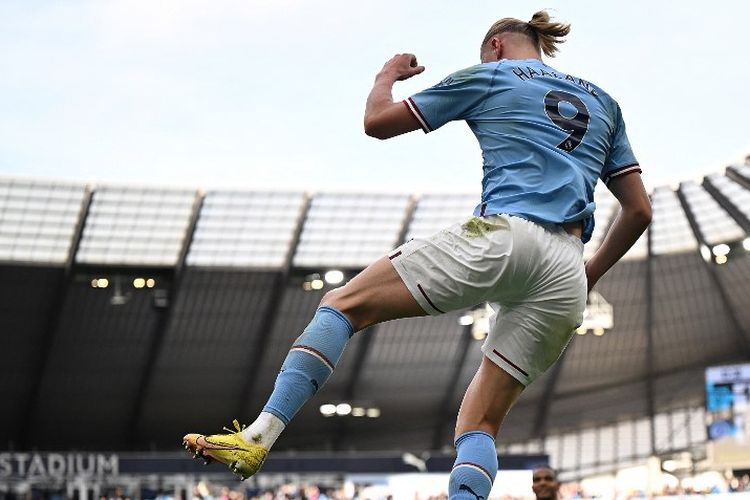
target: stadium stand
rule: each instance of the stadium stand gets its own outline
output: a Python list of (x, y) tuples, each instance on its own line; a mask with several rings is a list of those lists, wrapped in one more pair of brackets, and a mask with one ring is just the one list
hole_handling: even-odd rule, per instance
[[(0, 394), (7, 403), (0, 414), (0, 443), (9, 450), (175, 451), (184, 430), (219, 428), (233, 418), (252, 419), (266, 399), (286, 350), (311, 316), (322, 294), (407, 238), (426, 235), (469, 214), (477, 198), (473, 195), (209, 191), (99, 185), (0, 177), (0, 350), (7, 354), (0, 368)], [(604, 314), (582, 328), (556, 366), (526, 390), (504, 425), (498, 443), (503, 453), (548, 454), (563, 478), (576, 479), (655, 457), (699, 449), (706, 442), (704, 372), (706, 366), (750, 361), (750, 166), (738, 165), (699, 180), (653, 189), (654, 221), (648, 232), (600, 283), (591, 308)], [(363, 452), (377, 450), (450, 451), (455, 416), (464, 390), (480, 361), (487, 312), (479, 309), (376, 325), (354, 339), (333, 377), (279, 440), (273, 452)], [(597, 228), (585, 251), (590, 257), (616, 215), (616, 202), (606, 190), (597, 191)]]

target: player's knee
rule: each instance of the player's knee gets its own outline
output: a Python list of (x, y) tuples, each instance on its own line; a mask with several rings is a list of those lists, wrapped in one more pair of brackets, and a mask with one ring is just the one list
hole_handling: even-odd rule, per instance
[(343, 290), (344, 287), (340, 287), (329, 291), (324, 294), (320, 302), (320, 306), (327, 306), (332, 307), (346, 314), (345, 309), (348, 301)]
[(454, 431), (454, 440), (466, 432), (477, 431), (484, 432), (492, 436), (497, 436), (503, 420), (504, 419), (486, 415), (472, 421), (457, 421)]
[(321, 306), (325, 305), (336, 309), (342, 313), (348, 318), (356, 332), (371, 326), (372, 322), (368, 319), (360, 297), (345, 286), (328, 291), (329, 292), (325, 293), (320, 303)]

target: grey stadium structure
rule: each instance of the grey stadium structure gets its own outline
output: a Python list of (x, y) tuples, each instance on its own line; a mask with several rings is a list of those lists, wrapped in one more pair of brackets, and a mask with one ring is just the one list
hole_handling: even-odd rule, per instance
[[(48, 450), (177, 451), (185, 431), (218, 431), (233, 418), (246, 422), (255, 417), (269, 394), (278, 369), (291, 343), (305, 326), (330, 282), (348, 279), (377, 257), (414, 236), (425, 236), (470, 214), (477, 195), (222, 191), (84, 184), (8, 177), (0, 179), (0, 367), (0, 448), (11, 450)], [(561, 471), (580, 476), (649, 457), (693, 449), (706, 441), (704, 414), (704, 368), (750, 360), (750, 165), (735, 165), (718, 174), (651, 191), (655, 217), (649, 230), (598, 286), (593, 308), (611, 312), (609, 319), (581, 329), (556, 366), (526, 390), (504, 424), (497, 444), (507, 453), (547, 453)], [(275, 446), (274, 452), (296, 451), (451, 450), (455, 417), (463, 392), (480, 361), (484, 308), (381, 324), (355, 336), (331, 380), (293, 422)], [(597, 192), (596, 232), (584, 251), (590, 257), (616, 215), (616, 201), (605, 189)]]

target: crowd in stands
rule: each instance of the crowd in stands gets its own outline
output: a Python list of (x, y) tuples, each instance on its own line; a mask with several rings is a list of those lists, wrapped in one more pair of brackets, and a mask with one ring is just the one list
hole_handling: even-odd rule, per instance
[(345, 492), (343, 487), (326, 487), (314, 485), (301, 485), (289, 483), (285, 484), (273, 489), (256, 490), (252, 489), (234, 489), (226, 487), (222, 487), (218, 495), (214, 496), (209, 493), (207, 488), (196, 487), (192, 500), (303, 500), (346, 500), (350, 498)]
[(750, 474), (744, 474), (740, 477), (733, 477), (729, 482), (729, 492), (750, 492)]
[[(192, 500), (351, 500), (392, 500), (391, 496), (383, 494), (382, 490), (374, 490), (366, 486), (360, 486), (356, 488), (353, 495), (342, 487), (329, 487), (313, 485), (285, 484), (274, 489), (259, 491), (222, 488), (217, 496), (202, 495), (197, 491)], [(709, 489), (698, 490), (691, 488), (666, 488), (661, 492), (661, 496), (678, 496), (693, 495), (700, 496), (713, 493), (739, 492), (750, 492), (750, 475), (745, 474), (740, 477), (733, 477), (724, 485), (717, 485)], [(560, 499), (583, 499), (595, 497), (587, 493), (579, 483), (564, 483), (560, 489)], [(447, 500), (447, 493), (443, 495), (418, 498), (413, 500)], [(631, 491), (627, 496), (644, 498), (648, 496), (642, 491)], [(506, 497), (498, 500), (516, 500), (511, 497)]]
[[(195, 487), (191, 500), (393, 500), (385, 488), (362, 485), (347, 488), (342, 484), (330, 485), (297, 484), (289, 483), (270, 489), (253, 489), (239, 485), (230, 487), (202, 482)], [(659, 496), (684, 498), (694, 495), (697, 499), (706, 494), (750, 493), (750, 474), (744, 474), (734, 477), (729, 477), (727, 482), (707, 489), (698, 490), (687, 487), (665, 488)], [(0, 500), (65, 500), (64, 492), (41, 492), (32, 490), (25, 495), (10, 494), (5, 491), (0, 491)], [(596, 498), (579, 483), (569, 482), (561, 485), (559, 492), (559, 499), (579, 499)], [(148, 492), (142, 491), (140, 496), (144, 499), (165, 500), (185, 500), (174, 496), (174, 491)], [(131, 500), (133, 496), (125, 494), (123, 489), (117, 488), (100, 496), (98, 500)], [(623, 498), (644, 498), (649, 497), (645, 492), (635, 490), (619, 495)], [(412, 500), (447, 500), (447, 493), (434, 496), (417, 496)], [(504, 497), (497, 500), (516, 500), (511, 497)]]

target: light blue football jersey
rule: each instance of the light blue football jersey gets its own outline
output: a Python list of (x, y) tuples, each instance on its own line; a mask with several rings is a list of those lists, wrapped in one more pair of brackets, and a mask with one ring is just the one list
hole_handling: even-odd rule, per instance
[(436, 85), (412, 96), (404, 102), (417, 119), (425, 132), (430, 132), (453, 120), (465, 120), (479, 141), (483, 157), (482, 197), (474, 215), (507, 214), (516, 215), (536, 222), (557, 224), (584, 220), (583, 242), (589, 241), (594, 225), (594, 189), (598, 179), (608, 182), (613, 177), (640, 170), (630, 146), (618, 103), (600, 88), (580, 78), (558, 71), (536, 59), (524, 60), (505, 60), (477, 65), (454, 73)]

